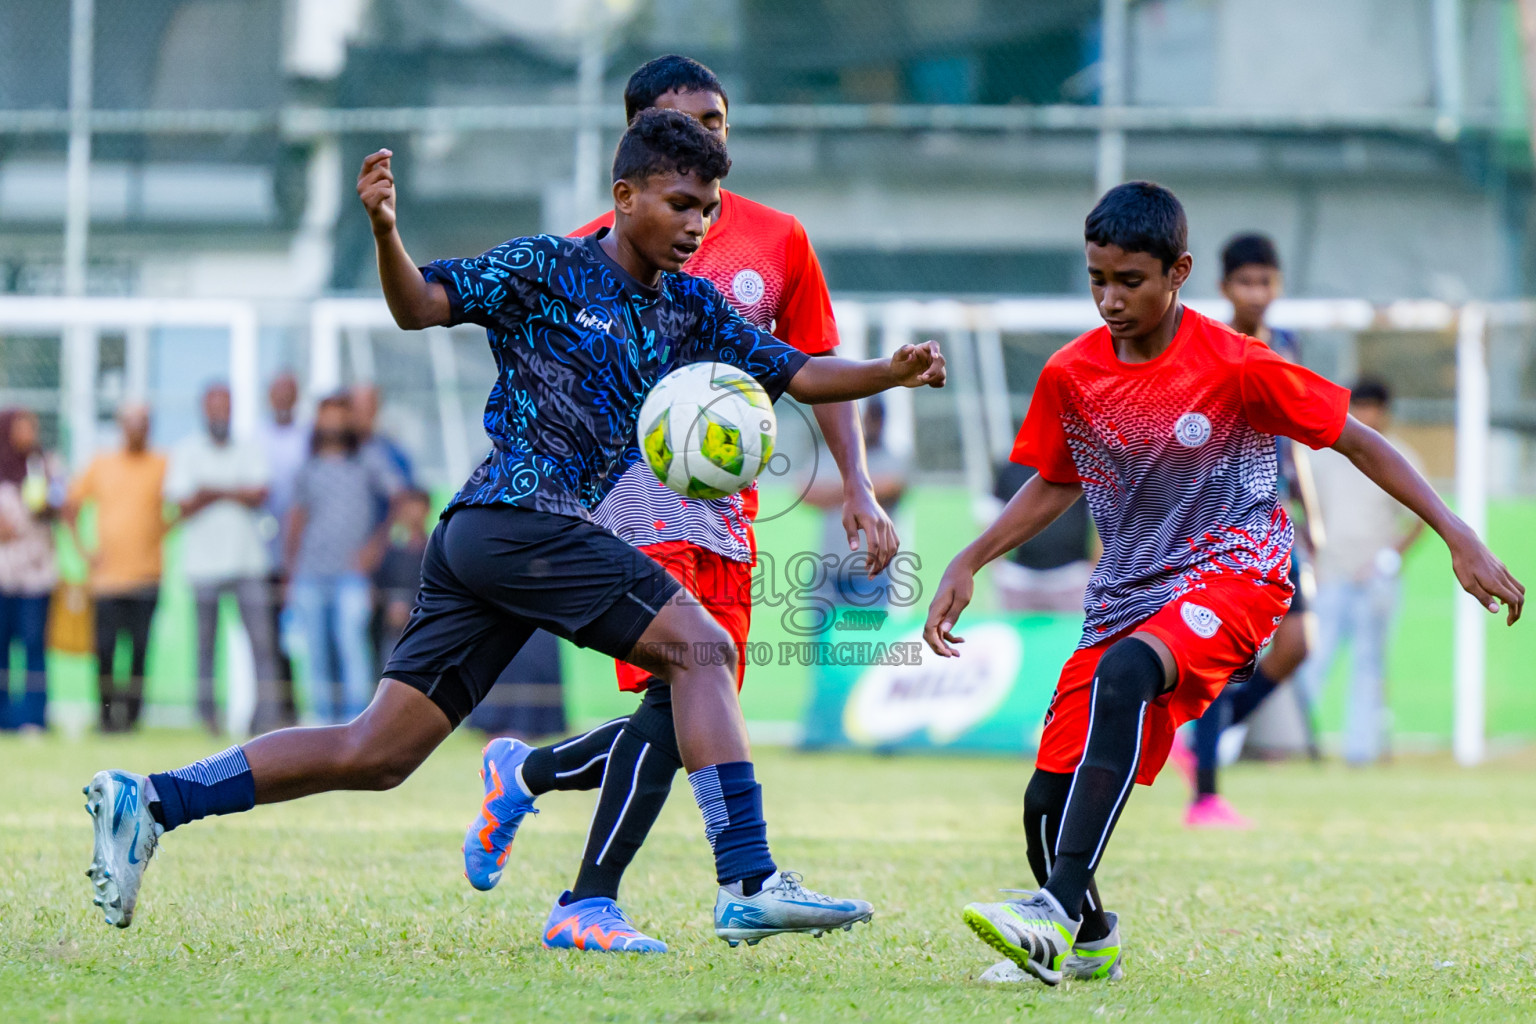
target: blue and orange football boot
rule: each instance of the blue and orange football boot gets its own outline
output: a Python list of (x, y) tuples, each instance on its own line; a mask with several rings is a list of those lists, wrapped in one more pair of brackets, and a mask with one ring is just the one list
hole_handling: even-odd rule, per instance
[(614, 900), (604, 897), (570, 900), (571, 894), (568, 890), (557, 900), (546, 921), (542, 935), (543, 946), (552, 949), (575, 949), (593, 952), (667, 953), (667, 944), (641, 933)]
[(526, 814), (538, 813), (533, 804), (534, 798), (528, 795), (518, 781), (517, 770), (533, 751), (533, 747), (514, 738), (496, 738), (483, 747), (481, 778), (484, 784), (484, 796), (480, 811), (466, 833), (463, 850), (466, 877), (475, 889), (487, 892), (498, 883), (514, 837)]

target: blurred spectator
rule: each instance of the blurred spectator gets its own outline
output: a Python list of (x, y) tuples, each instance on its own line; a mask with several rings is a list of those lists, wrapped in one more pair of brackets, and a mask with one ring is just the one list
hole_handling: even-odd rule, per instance
[[(71, 488), (65, 515), (83, 555), (87, 550), (78, 537), (78, 516), (85, 502), (94, 502), (96, 547), (89, 556), (91, 589), (95, 599), (95, 626), (102, 732), (116, 732), (134, 729), (142, 709), (146, 658), (150, 628), (158, 597), (162, 564), (161, 549), (166, 528), (162, 495), (166, 469), (166, 457), (147, 449), (151, 415), (143, 405), (126, 405), (118, 413), (124, 445), (120, 451), (96, 456)], [(116, 685), (115, 658), (118, 639), (121, 632), (128, 633), (131, 651), (129, 677), (124, 689)]]
[[(372, 464), (379, 473), (397, 478), (402, 486), (414, 486), (413, 469), (409, 456), (396, 441), (376, 429), (380, 406), (380, 392), (375, 384), (359, 384), (349, 390), (355, 425), (359, 439), (359, 454), (364, 462)], [(371, 598), (369, 628), (370, 645), (375, 649), (383, 649), (389, 632), (384, 619), (384, 611), (375, 594)], [(374, 525), (383, 524), (390, 516), (390, 502), (379, 499), (374, 506)]]
[[(1017, 548), (1005, 559), (993, 563), (992, 576), (997, 593), (998, 609), (1005, 611), (1083, 613), (1086, 587), (1097, 557), (1097, 543), (1086, 502), (1079, 500), (1037, 536)], [(997, 467), (994, 491), (999, 511), (1036, 473), (1035, 469), (1008, 461)]]
[(172, 451), (165, 486), (166, 499), (177, 504), (181, 520), (181, 566), (195, 597), (197, 629), (198, 714), (211, 733), (221, 731), (214, 689), (214, 671), (221, 598), (227, 594), (234, 598), (250, 641), (255, 665), (257, 702), (251, 729), (258, 733), (278, 726), (279, 702), (276, 690), (276, 651), (267, 578), (269, 563), (262, 529), (268, 479), (265, 457), (258, 444), (231, 440), (231, 395), (227, 386), (218, 383), (205, 389), (202, 402), (206, 430), (183, 439)]
[[(335, 395), (322, 401), (317, 410), (308, 458), (298, 476), (288, 522), (285, 561), (289, 582), (289, 602), (303, 633), (310, 713), (327, 722), (343, 721), (361, 712), (371, 696), (374, 666), (369, 643), (371, 591), (365, 559), (376, 530), (373, 509), (401, 488), (400, 480), (362, 456), (349, 398)], [(334, 695), (338, 674), (343, 692), (339, 708)]]
[[(297, 420), (296, 411), (299, 395), (298, 381), (292, 372), (283, 371), (272, 380), (267, 392), (272, 418), (262, 425), (260, 438), (269, 473), (265, 507), (271, 518), (268, 524), (269, 606), (274, 638), (282, 636), (287, 581), (283, 575), (286, 528), (299, 472), (308, 455), (309, 431)], [(296, 720), (292, 666), (280, 643), (277, 647), (277, 697), (280, 707), (279, 725), (292, 725)]]
[[(1425, 525), (1363, 475), (1345, 456), (1326, 448), (1313, 454), (1313, 474), (1323, 521), (1325, 542), (1316, 554), (1318, 645), (1301, 670), (1301, 682), (1309, 703), (1317, 705), (1340, 641), (1352, 641), (1353, 657), (1345, 719), (1344, 755), (1351, 763), (1367, 763), (1379, 757), (1388, 725), (1383, 690), (1385, 653), (1399, 598), (1402, 556), (1423, 531)], [(1364, 378), (1352, 388), (1350, 412), (1364, 424), (1383, 433), (1419, 469), (1417, 454), (1390, 433), (1390, 391), (1383, 382)]]
[[(61, 470), (55, 461), (40, 450), (38, 417), (28, 410), (0, 411), (0, 680), (0, 727), (30, 731), (40, 731), (45, 725), (47, 682), (45, 655), (49, 601), (58, 578), (53, 539), (53, 521), (60, 502)], [(25, 683), (19, 702), (12, 704), (11, 650), (14, 641), (21, 641), (25, 656)]]
[[(399, 480), (402, 486), (414, 486), (413, 467), (409, 456), (403, 447), (391, 437), (378, 431), (377, 422), (380, 406), (380, 391), (374, 384), (363, 384), (352, 387), (350, 395), (358, 439), (360, 456), (366, 461), (375, 461), (380, 471)], [(388, 502), (379, 506), (378, 521), (383, 521), (388, 515)]]
[(422, 562), (427, 543), (426, 519), (430, 512), (430, 497), (426, 492), (415, 488), (405, 488), (397, 494), (393, 503), (385, 548), (374, 575), (374, 582), (382, 610), (383, 640), (378, 651), (379, 664), (385, 662), (403, 631), (411, 613), (420, 584)]
[[(839, 472), (822, 473), (804, 489), (805, 500), (823, 512), (820, 552), (835, 559), (835, 564), (830, 566), (819, 595), (838, 606), (865, 609), (885, 608), (889, 601), (891, 588), (888, 567), (872, 578), (868, 577), (867, 540), (862, 538), (860, 551), (851, 552), (842, 516), (844, 501), (843, 482)], [(862, 423), (868, 471), (876, 502), (893, 517), (907, 486), (905, 463), (884, 445), (883, 432), (885, 420), (884, 403), (876, 397), (862, 401)]]

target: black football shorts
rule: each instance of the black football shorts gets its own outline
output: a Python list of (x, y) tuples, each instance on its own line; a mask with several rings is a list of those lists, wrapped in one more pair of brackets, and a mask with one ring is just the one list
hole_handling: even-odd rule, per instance
[(408, 623), (382, 674), (418, 689), (437, 704), (455, 727), (469, 715), (536, 628), (619, 659), (627, 655), (663, 606), (681, 587), (659, 564), (610, 532), (585, 520), (501, 504), (453, 509), (434, 529), (424, 554), (421, 585)]

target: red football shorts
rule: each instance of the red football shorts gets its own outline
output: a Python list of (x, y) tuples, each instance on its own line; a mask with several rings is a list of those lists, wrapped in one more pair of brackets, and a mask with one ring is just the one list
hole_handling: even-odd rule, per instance
[[(736, 645), (738, 654), (737, 673), (738, 691), (743, 685), (747, 654), (747, 641), (750, 628), (752, 566), (726, 558), (717, 553), (684, 540), (642, 546), (638, 549), (663, 566), (724, 628)], [(619, 689), (628, 692), (644, 691), (652, 677), (649, 672), (622, 661), (616, 661)]]
[(1150, 786), (1167, 759), (1177, 728), (1200, 717), (1235, 673), (1248, 667), (1286, 614), (1291, 596), (1288, 586), (1261, 582), (1248, 577), (1216, 578), (1172, 602), (1146, 620), (1098, 644), (1075, 652), (1064, 666), (1046, 718), (1037, 759), (1037, 768), (1054, 773), (1073, 773), (1082, 757), (1087, 743), (1093, 677), (1100, 658), (1115, 641), (1136, 632), (1147, 632), (1161, 639), (1174, 654), (1179, 675), (1175, 687), (1152, 702), (1144, 721), (1142, 747), (1136, 782)]

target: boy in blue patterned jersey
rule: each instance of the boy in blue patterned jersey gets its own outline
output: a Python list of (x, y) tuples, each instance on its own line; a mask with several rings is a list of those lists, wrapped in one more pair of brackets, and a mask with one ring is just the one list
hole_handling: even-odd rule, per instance
[[(499, 369), (483, 419), (494, 449), (449, 504), (428, 545), (416, 607), (369, 709), (345, 726), (277, 731), (176, 771), (146, 776), (120, 771), (100, 771), (85, 789), (96, 832), (90, 875), (109, 924), (130, 924), (143, 871), (163, 832), (202, 817), (333, 790), (392, 788), (409, 775), (474, 707), (535, 628), (641, 666), (672, 685), (677, 740), (714, 850), (717, 876), (716, 933), (732, 943), (785, 932), (819, 932), (869, 919), (870, 904), (814, 893), (772, 860), (732, 670), (713, 656), (731, 645), (725, 631), (655, 562), (590, 520), (589, 512), (638, 456), (634, 431), (640, 403), (658, 379), (682, 364), (710, 360), (730, 363), (756, 377), (774, 399), (787, 391), (807, 403), (849, 401), (894, 387), (943, 386), (944, 365), (935, 343), (903, 347), (887, 361), (808, 357), (740, 319), (709, 282), (677, 273), (707, 231), (729, 163), (723, 143), (684, 113), (655, 109), (638, 117), (622, 138), (614, 159), (615, 228), (584, 240), (545, 236), (515, 239), (474, 258), (414, 265), (396, 231), (394, 182), (387, 150), (365, 159), (357, 189), (372, 222), (384, 294), (396, 322), (406, 330), (469, 322), (484, 325)], [(578, 920), (570, 925), (583, 942), (643, 952), (643, 938), (623, 919)]]

